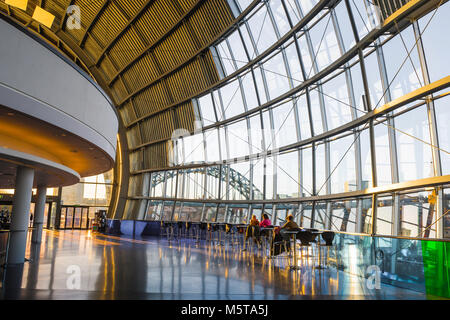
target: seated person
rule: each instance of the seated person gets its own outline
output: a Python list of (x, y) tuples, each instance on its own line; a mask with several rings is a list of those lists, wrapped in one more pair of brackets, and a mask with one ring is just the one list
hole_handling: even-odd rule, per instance
[(290, 236), (290, 235), (285, 234), (286, 231), (296, 231), (294, 230), (300, 231), (300, 229), (298, 225), (293, 221), (294, 217), (291, 215), (289, 215), (286, 217), (287, 221), (284, 225), (280, 227), (280, 235), (284, 238), (282, 239), (288, 240)]
[(262, 228), (266, 227), (270, 227), (272, 225), (268, 215), (267, 214), (263, 214), (263, 219), (259, 225)]
[[(259, 225), (261, 229), (262, 228), (266, 228), (271, 226), (272, 225), (268, 215), (268, 214), (263, 213), (263, 218)], [(268, 237), (270, 234), (270, 230), (266, 229), (266, 230), (261, 231), (261, 235)]]
[(286, 217), (287, 221), (284, 225), (279, 228), (282, 230), (284, 230), (283, 229), (291, 231), (292, 230), (298, 230), (300, 229), (298, 225), (293, 221), (294, 217), (291, 215), (289, 215)]
[(254, 241), (259, 243), (260, 242), (259, 235), (260, 237), (260, 232), (259, 221), (256, 216), (257, 215), (252, 215), (252, 217), (246, 231), (245, 241), (246, 240), (253, 235), (254, 239)]

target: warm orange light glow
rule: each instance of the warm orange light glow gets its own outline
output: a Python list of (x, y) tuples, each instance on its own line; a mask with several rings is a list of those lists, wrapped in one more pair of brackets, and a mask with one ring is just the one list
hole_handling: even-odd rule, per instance
[(55, 18), (56, 17), (52, 14), (43, 9), (38, 6), (36, 6), (35, 10), (32, 17), (35, 20), (49, 28), (51, 28), (52, 25)]
[(92, 166), (91, 157), (92, 151), (83, 150), (74, 155), (70, 150), (74, 148), (73, 139), (60, 137), (55, 135), (50, 128), (41, 125), (41, 121), (27, 122), (23, 121), (23, 117), (4, 117), (0, 116), (0, 135), (1, 147), (19, 151), (30, 154), (58, 163), (60, 163), (78, 172), (89, 172)]

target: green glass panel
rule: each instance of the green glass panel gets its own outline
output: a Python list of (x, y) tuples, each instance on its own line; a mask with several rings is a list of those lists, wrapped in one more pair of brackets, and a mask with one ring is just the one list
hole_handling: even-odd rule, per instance
[(450, 255), (450, 242), (426, 241), (422, 241), (422, 250), (424, 269), (427, 295), (431, 296), (431, 298), (436, 297), (441, 297), (450, 298), (450, 279), (449, 275)]

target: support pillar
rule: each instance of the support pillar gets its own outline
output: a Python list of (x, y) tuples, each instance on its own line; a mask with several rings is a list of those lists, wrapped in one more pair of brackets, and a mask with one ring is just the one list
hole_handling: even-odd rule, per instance
[(34, 169), (26, 167), (20, 166), (17, 169), (13, 204), (11, 220), (11, 231), (7, 260), (7, 264), (23, 264), (25, 260), (25, 255), (27, 235), (28, 230), (30, 209), (34, 176)]
[(46, 198), (46, 194), (47, 190), (46, 186), (38, 186), (37, 193), (37, 200), (35, 205), (35, 209), (33, 225), (34, 229), (32, 233), (32, 242), (37, 244), (41, 243), (43, 226), (45, 210)]

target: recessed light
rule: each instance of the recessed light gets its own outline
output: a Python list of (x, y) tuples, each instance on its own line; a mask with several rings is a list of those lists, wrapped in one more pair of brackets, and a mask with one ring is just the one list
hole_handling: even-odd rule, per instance
[(64, 137), (67, 135), (63, 133), (60, 135)]
[(12, 112), (8, 112), (7, 115), (9, 116), (13, 116), (16, 115)]

